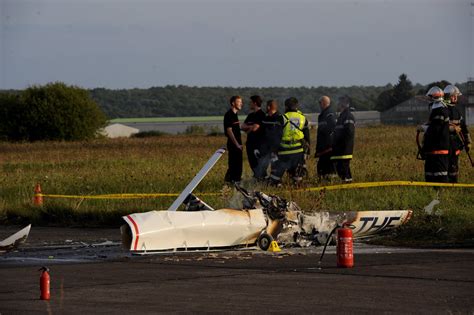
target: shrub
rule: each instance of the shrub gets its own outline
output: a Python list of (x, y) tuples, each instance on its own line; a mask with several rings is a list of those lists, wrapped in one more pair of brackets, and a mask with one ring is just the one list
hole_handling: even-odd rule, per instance
[(45, 140), (86, 140), (96, 137), (98, 130), (106, 125), (106, 117), (95, 102), (91, 99), (87, 91), (78, 87), (71, 86), (58, 82), (48, 84), (44, 86), (33, 86), (25, 90), (18, 95), (4, 94), (0, 99), (0, 133), (4, 138), (15, 141), (24, 140), (30, 141)]

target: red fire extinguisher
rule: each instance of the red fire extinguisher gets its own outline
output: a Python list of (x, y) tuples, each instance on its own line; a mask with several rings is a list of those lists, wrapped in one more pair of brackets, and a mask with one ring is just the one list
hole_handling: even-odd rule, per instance
[(42, 272), (40, 278), (40, 293), (41, 291), (40, 298), (42, 300), (50, 300), (50, 281), (49, 268), (45, 267), (43, 267), (38, 270)]
[(353, 267), (354, 263), (353, 250), (353, 234), (351, 229), (346, 226), (348, 225), (343, 225), (343, 227), (337, 229), (337, 266), (343, 268), (349, 268)]

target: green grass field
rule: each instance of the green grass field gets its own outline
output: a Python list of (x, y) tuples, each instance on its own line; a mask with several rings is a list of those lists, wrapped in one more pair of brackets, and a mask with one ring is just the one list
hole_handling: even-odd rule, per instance
[[(121, 215), (134, 212), (168, 208), (174, 198), (118, 200), (46, 199), (43, 208), (32, 207), (33, 190), (35, 183), (41, 183), (43, 193), (83, 195), (97, 194), (179, 192), (183, 189), (217, 148), (225, 144), (225, 137), (220, 137), (180, 135), (138, 139), (105, 139), (87, 142), (0, 143), (0, 222), (7, 224), (31, 222), (42, 225), (95, 226), (108, 225), (119, 226)], [(332, 191), (323, 193), (293, 192), (289, 186), (282, 189), (264, 189), (295, 200), (305, 211), (322, 210), (340, 211), (390, 209), (413, 209), (416, 213), (411, 223), (398, 234), (398, 239), (407, 242), (422, 243), (426, 240), (440, 242), (474, 242), (474, 189), (455, 188), (393, 187)], [(359, 182), (402, 180), (423, 181), (423, 162), (416, 160), (415, 132), (413, 127), (378, 127), (359, 128), (356, 132), (356, 146), (352, 166), (354, 181)], [(198, 197), (200, 192), (224, 192), (220, 195), (205, 197), (206, 201), (217, 208), (229, 205), (229, 193), (223, 190), (223, 179), (228, 158), (224, 156), (211, 171), (196, 190)], [(468, 164), (467, 155), (461, 154), (461, 182), (474, 183), (474, 169)], [(425, 215), (421, 209), (436, 198), (441, 201), (439, 208), (443, 211), (441, 216), (433, 217)], [(306, 184), (309, 187), (322, 185), (315, 180), (315, 159), (309, 161), (310, 177)], [(250, 169), (244, 160), (244, 176), (250, 178)], [(315, 135), (312, 130), (313, 148)]]

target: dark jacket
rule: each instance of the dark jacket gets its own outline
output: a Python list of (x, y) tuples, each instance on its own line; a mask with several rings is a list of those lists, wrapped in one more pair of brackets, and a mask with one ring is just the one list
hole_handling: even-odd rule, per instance
[(330, 154), (332, 150), (332, 139), (336, 124), (336, 116), (335, 112), (331, 106), (326, 108), (319, 114), (318, 119), (317, 141), (316, 144), (316, 156), (322, 156), (320, 155)]
[(428, 127), (425, 133), (424, 137), (424, 141), (422, 151), (426, 154), (439, 154), (443, 155), (449, 153), (450, 145), (449, 118), (449, 111), (446, 105), (442, 102), (436, 102), (431, 105), (431, 110), (428, 123)]
[(344, 158), (352, 158), (353, 150), (354, 146), (355, 130), (355, 119), (352, 113), (349, 108), (348, 108), (341, 112), (337, 120), (334, 133), (333, 144), (333, 150), (332, 157), (335, 159), (343, 157)]
[[(449, 116), (450, 124), (461, 128), (461, 133), (464, 139), (467, 143), (466, 144), (470, 142), (469, 130), (468, 129), (460, 111), (456, 106), (451, 106), (447, 106), (449, 112)], [(461, 136), (457, 134), (458, 133), (454, 130), (450, 132), (450, 149), (456, 151), (463, 149), (463, 141), (461, 140)]]
[(281, 114), (277, 112), (276, 114), (270, 115), (267, 114), (263, 120), (261, 128), (263, 129), (263, 139), (261, 149), (261, 154), (277, 153), (280, 143), (282, 132), (282, 128), (280, 120), (281, 120)]

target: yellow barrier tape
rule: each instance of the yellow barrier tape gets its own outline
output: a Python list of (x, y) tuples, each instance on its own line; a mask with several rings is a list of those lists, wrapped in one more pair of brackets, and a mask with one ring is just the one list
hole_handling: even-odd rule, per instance
[[(474, 188), (474, 184), (460, 184), (423, 182), (407, 181), (387, 181), (383, 182), (378, 182), (356, 183), (334, 185), (317, 187), (313, 187), (291, 190), (294, 192), (307, 192), (327, 190), (355, 189), (358, 188), (384, 187), (393, 186), (411, 186), (434, 187), (466, 188)], [(72, 195), (46, 194), (38, 193), (33, 196), (40, 197), (54, 198), (75, 199), (135, 199), (146, 198), (169, 197), (175, 197), (179, 195), (178, 193), (153, 193), (147, 194), (141, 193), (119, 194), (86, 195)], [(222, 194), (218, 192), (206, 192), (204, 193), (196, 193), (196, 195), (203, 196), (216, 196)]]
[(463, 188), (474, 188), (474, 184), (444, 183), (425, 182), (405, 181), (386, 181), (384, 182), (376, 182), (356, 183), (344, 184), (316, 187), (307, 188), (294, 190), (295, 191), (310, 191), (333, 190), (347, 189), (366, 188), (377, 187), (400, 186), (410, 186), (433, 187), (440, 187)]

